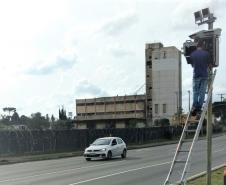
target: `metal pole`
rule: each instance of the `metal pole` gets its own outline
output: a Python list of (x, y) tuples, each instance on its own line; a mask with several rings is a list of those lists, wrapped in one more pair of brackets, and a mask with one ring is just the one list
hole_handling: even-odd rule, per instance
[(178, 123), (176, 124), (179, 124), (179, 107), (178, 96), (178, 92), (176, 90), (175, 95), (176, 93), (176, 97), (177, 109), (177, 121)]
[[(207, 185), (211, 185), (211, 177), (212, 159), (212, 91), (211, 93), (210, 100), (208, 105), (208, 109), (207, 126)], [(208, 88), (209, 91), (210, 89), (212, 74), (213, 71), (212, 66), (209, 73)], [(208, 24), (208, 30), (213, 29), (213, 23), (211, 20)], [(210, 21), (213, 16), (213, 14), (210, 15)]]
[(190, 90), (188, 90), (189, 98), (189, 113), (190, 111)]
[(226, 169), (224, 169), (224, 185), (226, 185)]
[[(211, 185), (211, 177), (212, 155), (212, 91), (211, 94), (210, 100), (208, 106), (208, 111), (207, 115), (208, 113), (207, 122), (207, 185)], [(211, 78), (212, 74), (212, 69), (211, 67), (210, 74), (208, 85), (208, 89), (210, 89)]]

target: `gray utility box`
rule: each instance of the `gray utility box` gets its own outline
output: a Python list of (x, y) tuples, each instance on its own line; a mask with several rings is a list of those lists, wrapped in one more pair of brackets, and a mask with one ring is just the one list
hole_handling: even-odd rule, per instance
[(194, 41), (190, 40), (187, 40), (183, 45), (184, 55), (186, 58), (188, 64), (191, 64), (190, 58), (190, 54), (196, 49), (196, 44), (198, 41), (202, 41), (204, 45), (204, 49), (206, 50), (210, 53), (210, 57), (211, 61), (213, 67), (218, 67), (219, 65), (219, 38), (221, 34), (221, 29), (219, 28), (211, 30), (203, 30), (195, 33), (189, 36)]

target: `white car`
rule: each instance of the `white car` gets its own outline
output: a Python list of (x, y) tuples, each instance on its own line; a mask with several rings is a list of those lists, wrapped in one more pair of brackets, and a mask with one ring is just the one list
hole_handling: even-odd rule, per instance
[(121, 138), (117, 137), (103, 137), (105, 138), (100, 138), (95, 140), (89, 147), (85, 149), (84, 156), (87, 161), (89, 161), (92, 159), (100, 158), (101, 159), (110, 159), (113, 157), (117, 156), (121, 156), (122, 158), (126, 158), (127, 150), (126, 144), (125, 143)]

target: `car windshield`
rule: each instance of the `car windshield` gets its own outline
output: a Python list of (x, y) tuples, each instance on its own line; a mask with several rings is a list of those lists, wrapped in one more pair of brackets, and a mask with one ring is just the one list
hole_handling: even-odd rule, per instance
[(93, 145), (109, 145), (111, 141), (111, 139), (99, 139), (95, 140), (92, 144)]

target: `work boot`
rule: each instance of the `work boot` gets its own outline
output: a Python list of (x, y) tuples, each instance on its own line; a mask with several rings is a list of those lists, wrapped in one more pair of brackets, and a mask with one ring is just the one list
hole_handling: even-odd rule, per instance
[(201, 114), (197, 113), (196, 116), (196, 120), (200, 120), (201, 116)]
[(201, 109), (197, 109), (199, 110), (196, 110), (196, 120), (199, 120), (201, 117), (201, 113), (202, 113)]

